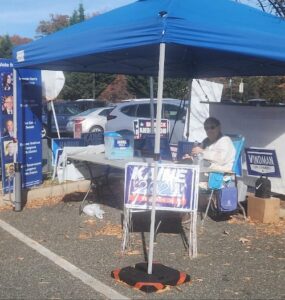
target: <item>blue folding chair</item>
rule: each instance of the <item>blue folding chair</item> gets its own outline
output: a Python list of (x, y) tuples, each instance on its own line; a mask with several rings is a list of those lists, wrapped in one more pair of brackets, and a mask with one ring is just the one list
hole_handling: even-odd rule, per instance
[[(222, 188), (225, 183), (224, 180), (226, 175), (234, 176), (234, 183), (236, 187), (237, 185), (237, 177), (243, 176), (242, 175), (242, 151), (244, 147), (245, 139), (243, 136), (239, 135), (228, 135), (231, 139), (235, 148), (236, 151), (235, 158), (232, 169), (232, 173), (216, 172), (210, 172), (209, 174), (208, 185), (208, 189), (211, 191), (208, 202), (204, 217), (202, 221), (202, 227), (208, 214), (209, 209), (211, 204), (214, 200), (213, 196), (214, 192)], [(245, 211), (243, 207), (238, 200), (238, 205), (242, 211), (243, 213), (244, 218), (246, 218)]]
[[(137, 141), (135, 146), (135, 150), (140, 152), (140, 155), (144, 157), (154, 157), (155, 138), (155, 134), (143, 134), (142, 138), (138, 141)], [(164, 137), (160, 137), (160, 158), (163, 160), (167, 160), (172, 161), (172, 155), (169, 143), (168, 138), (163, 136)]]

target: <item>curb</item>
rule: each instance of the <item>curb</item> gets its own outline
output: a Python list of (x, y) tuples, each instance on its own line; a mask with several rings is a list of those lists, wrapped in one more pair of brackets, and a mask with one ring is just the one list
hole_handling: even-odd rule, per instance
[[(45, 187), (41, 187), (30, 189), (26, 189), (22, 190), (22, 196), (23, 202), (28, 203), (26, 202), (41, 200), (45, 198), (52, 197), (57, 197), (61, 196), (63, 197), (68, 194), (70, 194), (76, 192), (87, 192), (88, 188), (89, 188), (90, 182), (89, 180), (83, 180), (79, 181), (73, 182), (68, 182), (60, 184), (47, 186)], [(4, 195), (0, 201), (0, 207), (3, 206), (10, 204), (8, 195)]]

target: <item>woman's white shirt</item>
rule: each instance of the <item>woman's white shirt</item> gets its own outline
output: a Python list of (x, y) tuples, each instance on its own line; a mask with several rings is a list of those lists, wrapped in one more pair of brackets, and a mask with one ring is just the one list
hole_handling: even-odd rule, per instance
[(228, 136), (223, 136), (214, 143), (205, 148), (203, 152), (203, 160), (207, 160), (211, 163), (209, 168), (216, 170), (223, 171), (232, 171), (233, 164), (235, 159), (235, 156), (236, 152), (233, 144), (231, 140)]

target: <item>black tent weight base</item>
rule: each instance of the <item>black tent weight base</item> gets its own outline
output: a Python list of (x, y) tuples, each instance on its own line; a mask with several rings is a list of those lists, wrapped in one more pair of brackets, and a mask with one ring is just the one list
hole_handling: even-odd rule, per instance
[(138, 263), (133, 267), (129, 266), (121, 269), (117, 269), (111, 272), (111, 275), (115, 280), (123, 282), (130, 286), (131, 286), (147, 293), (155, 292), (161, 290), (165, 289), (167, 285), (172, 286), (176, 286), (191, 281), (190, 275), (185, 273), (163, 265), (159, 263), (153, 263), (152, 274), (147, 274), (148, 265), (145, 261), (144, 263)]

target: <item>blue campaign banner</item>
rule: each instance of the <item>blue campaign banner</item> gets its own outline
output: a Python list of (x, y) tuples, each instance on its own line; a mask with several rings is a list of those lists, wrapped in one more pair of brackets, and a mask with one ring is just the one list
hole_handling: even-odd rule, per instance
[(1, 160), (2, 182), (3, 193), (5, 194), (13, 191), (14, 165), (14, 153), (16, 148), (16, 144), (14, 139), (13, 108), (14, 104), (13, 91), (13, 64), (11, 60), (7, 59), (0, 59), (0, 99), (1, 103), (0, 118), (0, 126), (1, 148)]
[(279, 166), (276, 153), (275, 150), (264, 149), (256, 148), (245, 148), (246, 161), (247, 167), (247, 171), (248, 175), (257, 176), (265, 175), (266, 176), (270, 177), (274, 177), (281, 178)]
[(41, 74), (40, 70), (21, 69), (17, 71), (17, 126), (18, 148), (18, 160), (21, 164), (22, 187), (29, 187), (41, 184), (42, 182), (42, 144), (41, 140), (42, 122), (42, 97)]
[(76, 147), (85, 146), (85, 142), (84, 139), (66, 138), (54, 138), (56, 139), (52, 139), (52, 146), (51, 144), (52, 152), (52, 166), (54, 166), (56, 161), (56, 156), (57, 152), (59, 149), (63, 149), (65, 147)]
[[(199, 175), (199, 167), (190, 165), (168, 164), (159, 164), (157, 180), (157, 186), (156, 209), (159, 210), (186, 211), (195, 211), (197, 210)], [(125, 174), (125, 194), (124, 203), (126, 208), (141, 209), (151, 209), (152, 205), (153, 181), (154, 166), (146, 163), (130, 163), (126, 165)]]

